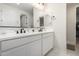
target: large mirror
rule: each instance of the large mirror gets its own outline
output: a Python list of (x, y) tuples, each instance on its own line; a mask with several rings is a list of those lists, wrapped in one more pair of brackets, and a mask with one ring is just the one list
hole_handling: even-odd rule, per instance
[(9, 27), (13, 28), (11, 27), (18, 28), (28, 28), (39, 27), (48, 26), (49, 24), (49, 17), (51, 20), (51, 17), (49, 16), (45, 16), (48, 15), (48, 14), (43, 7), (41, 7), (44, 6), (45, 6), (46, 9), (45, 3), (44, 5), (43, 3), (42, 6), (41, 6), (37, 6), (39, 7), (36, 6), (40, 4), (35, 4), (37, 5), (34, 4), (33, 6), (33, 3), (0, 3), (0, 27)]
[(0, 27), (25, 27), (25, 28), (29, 27), (33, 27), (33, 7), (31, 3), (0, 3)]

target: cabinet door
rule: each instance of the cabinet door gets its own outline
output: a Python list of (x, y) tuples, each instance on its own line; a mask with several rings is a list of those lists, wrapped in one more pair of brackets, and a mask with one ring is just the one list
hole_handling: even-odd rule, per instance
[(48, 36), (50, 37), (43, 38), (42, 45), (43, 43), (43, 55), (44, 55), (50, 50), (53, 48), (53, 36)]
[(36, 41), (30, 44), (30, 48), (31, 48), (30, 52), (31, 54), (29, 55), (34, 56), (41, 56), (41, 40), (37, 40), (39, 41)]
[[(29, 51), (29, 56), (41, 56), (41, 40), (37, 40), (39, 41), (35, 41), (29, 44), (28, 43), (29, 49), (30, 53)], [(26, 49), (26, 56), (27, 54), (27, 47)]]
[(5, 52), (2, 52), (1, 55), (4, 56), (25, 56), (25, 47), (27, 46), (20, 46), (22, 47), (18, 47)]

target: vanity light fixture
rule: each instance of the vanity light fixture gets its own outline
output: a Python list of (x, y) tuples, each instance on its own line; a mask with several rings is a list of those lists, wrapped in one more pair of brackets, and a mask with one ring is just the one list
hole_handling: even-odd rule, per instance
[(15, 3), (18, 5), (20, 5), (20, 3)]
[(33, 7), (37, 8), (41, 10), (45, 9), (44, 8), (44, 3), (33, 3), (33, 5), (32, 3)]

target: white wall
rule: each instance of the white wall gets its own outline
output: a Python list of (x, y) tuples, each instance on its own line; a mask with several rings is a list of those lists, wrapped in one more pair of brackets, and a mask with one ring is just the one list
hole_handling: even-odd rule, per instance
[(55, 3), (53, 4), (48, 4), (48, 8), (51, 10), (52, 16), (53, 14), (56, 18), (57, 19), (53, 21), (53, 25), (52, 29), (54, 29), (55, 33), (55, 43), (54, 41), (55, 48), (53, 49), (55, 49), (59, 52), (56, 54), (63, 55), (66, 53), (66, 4), (62, 3), (61, 4), (59, 3)]

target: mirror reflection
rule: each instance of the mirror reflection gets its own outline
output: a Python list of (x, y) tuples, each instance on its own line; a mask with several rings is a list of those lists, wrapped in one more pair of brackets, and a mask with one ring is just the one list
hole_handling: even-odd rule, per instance
[(24, 3), (16, 4), (18, 3), (5, 3), (3, 4), (4, 3), (0, 4), (0, 26), (7, 27), (33, 27), (33, 23), (32, 25), (33, 21), (33, 8), (32, 4)]
[[(40, 27), (44, 27), (48, 26), (51, 21), (51, 19), (50, 15), (49, 15), (44, 7), (45, 6), (46, 8), (46, 5), (45, 4), (41, 4), (40, 6), (40, 4), (26, 3), (0, 3), (0, 27), (8, 27), (21, 28), (31, 28)], [(45, 16), (47, 15), (50, 17)]]

